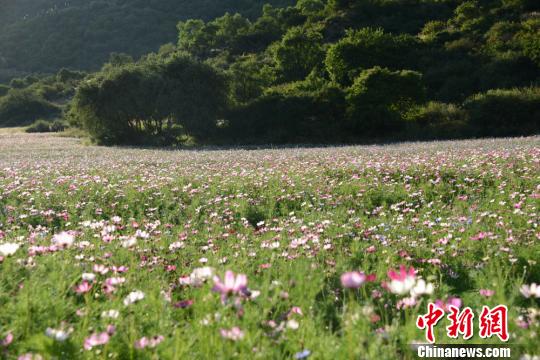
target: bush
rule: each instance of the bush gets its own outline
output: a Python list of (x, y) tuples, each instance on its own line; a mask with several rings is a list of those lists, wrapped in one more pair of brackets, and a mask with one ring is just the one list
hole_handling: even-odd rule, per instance
[(77, 119), (82, 127), (87, 131), (96, 142), (104, 144), (170, 144), (178, 141), (179, 135), (187, 135), (197, 138), (206, 138), (216, 130), (216, 122), (226, 103), (228, 90), (226, 80), (222, 75), (208, 65), (197, 62), (188, 57), (176, 55), (167, 59), (151, 57), (140, 62), (108, 68), (87, 81), (77, 89), (76, 95), (69, 111), (69, 117)]
[(343, 122), (346, 106), (344, 92), (338, 87), (321, 79), (314, 79), (309, 76), (308, 80), (291, 83), (269, 89), (266, 94), (247, 104), (232, 109), (228, 115), (228, 126), (225, 130), (226, 134), (225, 139), (237, 143), (265, 144), (272, 143), (324, 143), (342, 141)]
[(10, 89), (10, 87), (6, 85), (0, 84), (0, 97), (1, 97), (7, 94)]
[(356, 136), (361, 138), (386, 137), (403, 129), (405, 116), (410, 108), (424, 102), (425, 92), (422, 83), (422, 74), (409, 70), (393, 71), (384, 68), (376, 67), (364, 71), (356, 78), (353, 85), (348, 89), (347, 100), (348, 107), (347, 112), (350, 131)]
[(464, 108), (468, 113), (470, 118), (470, 122), (476, 135), (481, 136), (512, 136), (536, 134), (540, 133), (540, 88), (536, 87), (529, 88), (519, 88), (508, 90), (490, 90), (485, 93), (477, 94), (471, 97), (464, 102)]
[(61, 111), (59, 107), (51, 103), (40, 97), (32, 91), (27, 89), (11, 89), (6, 96), (0, 98), (0, 126), (22, 126), (27, 125), (40, 118), (52, 118), (59, 115)]
[(50, 131), (53, 132), (60, 132), (64, 131), (67, 127), (66, 123), (60, 120), (55, 120), (50, 126)]
[(44, 133), (51, 132), (51, 127), (49, 122), (41, 119), (36, 121), (28, 127), (25, 131), (28, 133)]
[(406, 137), (416, 139), (453, 139), (466, 137), (469, 131), (468, 119), (466, 111), (453, 104), (449, 104), (437, 102), (430, 102), (425, 105), (417, 108), (408, 115), (408, 127)]
[(363, 70), (378, 66), (394, 69), (410, 68), (416, 64), (417, 58), (411, 55), (420, 45), (414, 37), (406, 35), (395, 35), (387, 33), (380, 29), (365, 28), (357, 31), (348, 31), (346, 36), (330, 47), (327, 53), (325, 62), (326, 68), (332, 79), (337, 82), (344, 85), (350, 85), (356, 76)]

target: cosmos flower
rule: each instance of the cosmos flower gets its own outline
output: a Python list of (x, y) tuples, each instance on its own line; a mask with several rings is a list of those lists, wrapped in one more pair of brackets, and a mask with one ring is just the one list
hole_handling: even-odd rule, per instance
[(46, 336), (47, 336), (57, 341), (62, 342), (68, 339), (70, 335), (73, 331), (73, 328), (68, 328), (67, 330), (63, 328), (58, 329), (48, 328), (47, 328), (45, 332)]
[(205, 282), (210, 279), (214, 276), (214, 269), (210, 267), (202, 267), (200, 268), (195, 268), (190, 275), (188, 281), (189, 279), (188, 284), (196, 287), (200, 286)]
[(52, 243), (57, 246), (62, 247), (69, 247), (73, 245), (75, 238), (72, 234), (69, 233), (64, 231), (64, 232), (59, 233), (54, 235), (52, 239)]
[(249, 292), (247, 288), (247, 276), (244, 274), (239, 274), (235, 276), (234, 272), (228, 270), (225, 274), (223, 281), (217, 276), (214, 276), (214, 286), (212, 290), (221, 294), (222, 301), (225, 301), (229, 295), (233, 294), (242, 295), (249, 295)]
[(94, 273), (83, 273), (81, 277), (83, 280), (91, 282), (94, 281), (94, 280), (96, 276)]
[(88, 292), (91, 290), (92, 286), (88, 281), (84, 280), (79, 284), (80, 285), (75, 286), (74, 291), (78, 294), (83, 294)]
[(14, 255), (17, 250), (19, 249), (20, 245), (15, 243), (2, 243), (4, 244), (0, 244), (0, 255), (3, 256), (10, 256)]
[(140, 339), (135, 341), (134, 346), (137, 349), (143, 349), (147, 347), (152, 348), (156, 347), (156, 346), (164, 340), (164, 336), (158, 335), (150, 338), (144, 337)]
[(16, 359), (19, 360), (43, 360), (43, 358), (41, 355), (37, 354), (30, 353), (26, 353), (21, 355)]
[(410, 267), (407, 271), (407, 268), (401, 264), (399, 272), (392, 270), (388, 271), (388, 275), (392, 281), (388, 285), (388, 289), (393, 293), (398, 295), (402, 295), (408, 293), (414, 286), (416, 282), (414, 267)]
[(231, 339), (229, 340), (237, 341), (243, 339), (245, 335), (243, 331), (238, 327), (234, 327), (230, 329), (221, 329), (220, 332), (221, 336), (226, 339)]
[(296, 359), (299, 360), (308, 358), (311, 354), (311, 351), (306, 349), (299, 352), (294, 355), (295, 360)]
[(116, 319), (119, 317), (119, 312), (118, 310), (110, 309), (112, 310), (104, 311), (101, 313), (101, 317), (103, 318), (107, 318)]
[(145, 294), (142, 291), (136, 290), (127, 295), (127, 296), (123, 301), (124, 305), (127, 306), (128, 306), (145, 298)]
[(362, 286), (366, 280), (366, 275), (362, 272), (356, 271), (352, 271), (354, 272), (346, 272), (342, 274), (340, 278), (342, 286), (346, 288), (355, 289), (356, 289)]
[(103, 345), (108, 343), (110, 339), (110, 336), (108, 332), (104, 332), (100, 333), (94, 333), (88, 337), (84, 340), (84, 344), (83, 346), (85, 350), (91, 350), (93, 347)]
[(540, 286), (535, 283), (533, 283), (529, 285), (525, 284), (521, 286), (520, 291), (522, 295), (526, 298), (534, 297), (535, 298), (540, 298)]
[(450, 297), (446, 299), (446, 301), (439, 299), (438, 299), (434, 302), (435, 306), (445, 311), (449, 311), (449, 306), (451, 305), (459, 309), (462, 305), (462, 301), (460, 298), (456, 297)]
[(5, 337), (4, 339), (0, 339), (0, 346), (2, 347), (6, 347), (12, 343), (14, 338), (13, 334), (10, 332), (8, 332)]
[(480, 295), (484, 296), (485, 297), (490, 297), (494, 295), (495, 293), (495, 291), (494, 290), (486, 289), (480, 289), (479, 291)]
[(410, 291), (411, 297), (416, 298), (423, 295), (430, 295), (432, 294), (434, 290), (434, 286), (430, 283), (426, 283), (426, 281), (425, 280), (420, 278), (416, 282), (414, 286)]

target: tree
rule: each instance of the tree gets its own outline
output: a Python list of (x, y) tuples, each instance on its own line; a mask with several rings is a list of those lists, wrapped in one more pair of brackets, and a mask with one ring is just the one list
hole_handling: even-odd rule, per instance
[(375, 67), (364, 71), (356, 78), (353, 84), (348, 90), (347, 98), (349, 126), (356, 135), (366, 137), (374, 136), (383, 137), (396, 132), (402, 128), (404, 119), (408, 110), (412, 107), (425, 102), (425, 92), (422, 82), (422, 75), (417, 72), (408, 70), (392, 71), (386, 68)]
[(396, 36), (386, 33), (381, 29), (364, 28), (356, 31), (348, 31), (345, 37), (330, 47), (327, 53), (325, 62), (327, 70), (333, 80), (343, 85), (347, 85), (351, 84), (353, 79), (363, 70), (378, 66), (394, 69), (409, 68), (409, 63), (412, 67), (416, 60), (411, 54), (420, 46), (413, 37), (405, 35)]
[(186, 56), (175, 55), (169, 58), (150, 57), (140, 62), (106, 69), (81, 85), (77, 90), (71, 111), (71, 116), (80, 119), (80, 123), (97, 142), (107, 144), (139, 144), (143, 143), (168, 144), (176, 142), (180, 133), (204, 139), (212, 135), (215, 128), (216, 121), (226, 105), (227, 97), (227, 85), (224, 77), (209, 66), (195, 61)]
[(324, 57), (324, 52), (322, 48), (322, 35), (318, 32), (312, 29), (307, 29), (300, 27), (293, 27), (285, 35), (280, 42), (274, 49), (274, 55), (277, 66), (283, 77), (287, 81), (304, 79), (309, 74), (314, 67), (321, 63)]

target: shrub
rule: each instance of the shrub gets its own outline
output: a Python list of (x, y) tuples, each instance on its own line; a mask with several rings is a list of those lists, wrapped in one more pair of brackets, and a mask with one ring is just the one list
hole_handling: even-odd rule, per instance
[(36, 121), (28, 127), (25, 131), (28, 133), (42, 133), (51, 132), (51, 126), (50, 122), (41, 119)]
[(406, 113), (410, 108), (423, 102), (425, 97), (425, 92), (422, 83), (422, 74), (409, 70), (393, 71), (384, 68), (376, 67), (364, 71), (356, 78), (353, 85), (348, 89), (347, 100), (348, 108), (347, 113), (350, 130), (357, 136), (364, 137), (385, 137), (401, 130)]
[(35, 94), (34, 92), (28, 89), (11, 89), (6, 96), (0, 98), (0, 125), (5, 126), (23, 126), (29, 124), (38, 119), (43, 118), (52, 118), (61, 114), (60, 108)]
[(348, 31), (346, 36), (330, 47), (327, 53), (325, 62), (326, 68), (332, 79), (341, 84), (350, 85), (356, 76), (363, 70), (378, 66), (394, 69), (410, 68), (416, 64), (416, 57), (412, 56), (412, 52), (420, 46), (414, 37), (406, 35), (395, 35), (387, 33), (380, 29), (365, 28), (357, 31)]
[(469, 115), (471, 125), (478, 136), (511, 136), (536, 134), (540, 133), (540, 88), (536, 87), (530, 88), (518, 88), (507, 90), (490, 90), (485, 93), (476, 94), (465, 101), (463, 106)]
[(150, 57), (138, 63), (109, 67), (79, 87), (69, 111), (70, 117), (78, 119), (81, 125), (98, 143), (109, 144), (149, 144), (169, 144), (177, 141), (179, 135), (183, 134), (198, 138), (204, 138), (216, 130), (216, 122), (226, 103), (228, 90), (225, 78), (208, 65), (197, 62), (186, 56), (175, 56), (167, 59), (163, 59)]
[(54, 121), (53, 122), (50, 126), (50, 131), (53, 132), (60, 132), (64, 131), (67, 127), (66, 123), (61, 120), (58, 120), (58, 119)]
[(425, 105), (418, 107), (408, 115), (409, 124), (406, 136), (410, 138), (421, 139), (452, 139), (465, 137), (469, 131), (467, 114), (465, 110), (453, 104), (449, 104), (437, 102), (430, 102)]
[(10, 89), (10, 87), (6, 85), (0, 84), (0, 97), (1, 97), (7, 94)]
[(345, 113), (345, 94), (340, 88), (321, 79), (314, 79), (310, 77), (305, 81), (296, 82), (269, 89), (266, 94), (249, 103), (232, 109), (228, 115), (229, 125), (225, 130), (227, 134), (226, 138), (230, 141), (238, 143), (255, 143), (259, 144), (272, 143), (328, 143), (342, 140), (343, 120)]

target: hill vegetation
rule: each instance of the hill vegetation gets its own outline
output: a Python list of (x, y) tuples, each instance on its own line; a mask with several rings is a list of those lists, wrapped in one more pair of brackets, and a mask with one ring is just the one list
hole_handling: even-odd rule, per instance
[[(363, 142), (409, 139), (453, 138), (479, 136), (525, 135), (540, 132), (540, 4), (531, 0), (361, 0), (299, 0), (293, 6), (279, 7), (265, 5), (259, 18), (230, 13), (211, 20), (197, 19), (183, 20), (177, 23), (178, 37), (175, 44), (165, 44), (157, 51), (135, 60), (127, 55), (113, 54), (101, 70), (68, 84), (67, 92), (75, 95), (72, 103), (58, 105), (72, 125), (84, 127), (97, 142), (107, 144), (175, 144), (187, 141), (224, 144), (236, 143)], [(18, 120), (3, 109), (22, 91), (31, 91), (33, 85), (16, 89), (13, 82), (28, 82), (28, 78), (13, 80), (0, 101), (0, 123), (19, 124)], [(54, 110), (41, 103), (34, 120)]]

